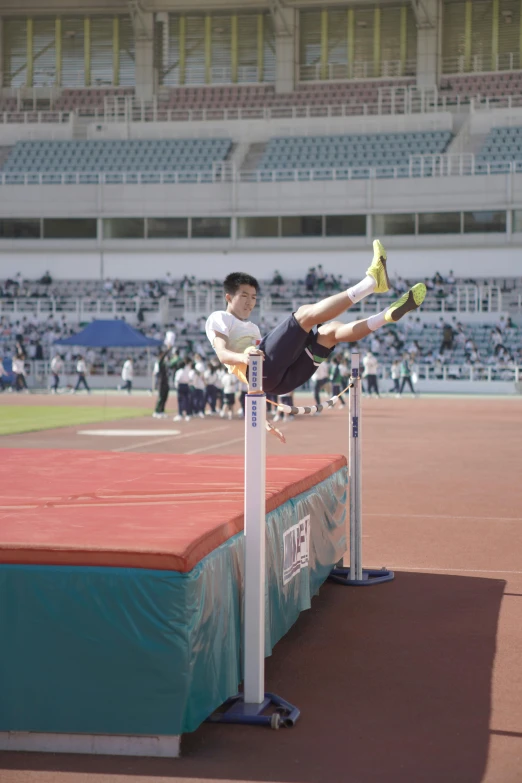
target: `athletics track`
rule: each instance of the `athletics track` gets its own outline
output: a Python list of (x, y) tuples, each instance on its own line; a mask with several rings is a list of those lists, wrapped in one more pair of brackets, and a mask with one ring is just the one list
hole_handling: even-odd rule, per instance
[[(301, 707), (302, 717), (293, 730), (272, 732), (243, 727), (205, 725), (184, 739), (184, 758), (175, 761), (0, 753), (1, 783), (117, 783), (124, 781), (266, 781), (290, 783), (402, 781), (408, 783), (521, 783), (522, 767), (522, 410), (521, 399), (469, 399), (363, 400), (363, 550), (365, 566), (388, 566), (396, 571), (395, 582), (363, 591), (327, 584), (266, 662), (267, 687)], [(212, 420), (181, 426), (182, 436), (162, 436), (160, 428), (173, 426), (159, 421), (157, 438), (99, 439), (80, 435), (73, 428), (1, 438), (2, 457), (8, 458), (8, 448), (53, 448), (166, 453), (241, 454), (243, 423)], [(269, 453), (283, 455), (338, 453), (346, 449), (346, 412), (336, 410), (317, 417), (304, 417), (287, 425), (288, 445), (269, 442)], [(110, 424), (110, 428), (151, 428), (151, 418)], [(73, 397), (69, 404), (85, 404), (86, 399)], [(101, 404), (95, 396), (88, 403)]]

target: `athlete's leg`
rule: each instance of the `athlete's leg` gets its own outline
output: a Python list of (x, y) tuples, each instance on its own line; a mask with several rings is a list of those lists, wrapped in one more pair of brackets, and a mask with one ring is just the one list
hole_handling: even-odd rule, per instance
[(295, 313), (294, 317), (302, 328), (308, 332), (315, 326), (335, 318), (347, 310), (354, 304), (373, 293), (379, 293), (386, 292), (389, 288), (389, 282), (386, 269), (386, 252), (378, 239), (373, 242), (374, 254), (372, 263), (363, 279), (356, 285), (343, 292), (331, 296), (312, 304), (301, 305)]
[(338, 321), (333, 321), (322, 325), (318, 328), (317, 343), (327, 348), (332, 348), (340, 342), (357, 342), (388, 323), (395, 323), (408, 313), (418, 308), (424, 300), (427, 291), (423, 283), (418, 283), (398, 300), (381, 312), (366, 319), (352, 322), (346, 324)]

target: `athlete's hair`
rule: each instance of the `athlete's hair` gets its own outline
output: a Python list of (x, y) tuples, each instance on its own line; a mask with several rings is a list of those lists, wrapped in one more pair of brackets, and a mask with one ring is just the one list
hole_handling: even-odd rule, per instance
[(232, 296), (239, 290), (240, 285), (248, 285), (254, 287), (257, 293), (260, 287), (258, 281), (252, 276), (246, 273), (235, 272), (229, 274), (225, 279), (223, 285), (225, 294), (229, 294)]

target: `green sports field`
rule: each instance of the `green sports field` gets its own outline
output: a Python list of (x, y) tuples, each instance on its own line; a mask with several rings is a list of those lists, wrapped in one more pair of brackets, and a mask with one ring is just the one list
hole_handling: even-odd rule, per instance
[(99, 407), (80, 407), (36, 406), (0, 405), (0, 435), (16, 434), (27, 432), (95, 423), (142, 416), (147, 412), (142, 408), (114, 407), (103, 408)]

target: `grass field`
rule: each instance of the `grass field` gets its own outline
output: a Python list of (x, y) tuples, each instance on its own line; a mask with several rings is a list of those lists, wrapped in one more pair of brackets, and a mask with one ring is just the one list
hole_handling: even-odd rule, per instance
[(79, 407), (33, 406), (28, 407), (8, 405), (0, 405), (0, 435), (16, 434), (20, 433), (64, 427), (82, 425), (119, 419), (142, 417), (146, 412), (142, 408), (110, 407), (106, 408), (96, 407)]

